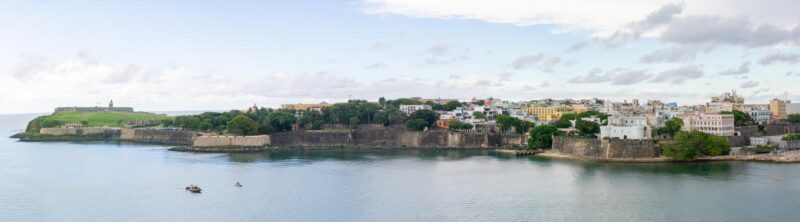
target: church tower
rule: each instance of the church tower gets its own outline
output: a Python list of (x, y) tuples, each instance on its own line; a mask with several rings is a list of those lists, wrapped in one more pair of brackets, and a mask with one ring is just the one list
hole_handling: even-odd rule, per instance
[(113, 104), (113, 100), (111, 100), (109, 104), (109, 108), (113, 108), (114, 102)]

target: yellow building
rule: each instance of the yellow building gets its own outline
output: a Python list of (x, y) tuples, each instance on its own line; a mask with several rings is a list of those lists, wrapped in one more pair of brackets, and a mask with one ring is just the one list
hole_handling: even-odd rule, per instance
[(315, 104), (282, 104), (281, 107), (282, 109), (293, 110), (299, 110), (306, 111), (315, 110), (320, 111), (324, 108), (328, 107), (329, 105), (328, 103), (322, 102), (323, 103)]
[(540, 121), (549, 121), (556, 120), (560, 118), (562, 114), (567, 113), (573, 113), (572, 107), (568, 106), (553, 106), (549, 107), (529, 106), (528, 109), (528, 113), (537, 116)]
[(786, 105), (786, 101), (775, 99), (771, 99), (769, 105), (769, 109), (771, 113), (772, 118), (779, 119), (786, 119), (787, 117)]

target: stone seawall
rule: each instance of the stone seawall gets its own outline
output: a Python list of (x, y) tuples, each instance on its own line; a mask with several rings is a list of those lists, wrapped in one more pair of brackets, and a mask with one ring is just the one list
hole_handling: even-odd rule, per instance
[(120, 141), (151, 143), (156, 143), (180, 145), (192, 145), (194, 140), (197, 136), (197, 133), (190, 131), (162, 130), (160, 129), (122, 129), (119, 138)]
[(119, 132), (119, 129), (93, 127), (92, 127), (90, 128), (41, 128), (39, 133), (43, 135), (60, 136), (78, 136), (84, 135), (107, 134), (113, 134)]
[(526, 146), (526, 135), (507, 134), (467, 133), (438, 130), (433, 130), (424, 132), (408, 131), (401, 127), (370, 127), (352, 130), (332, 131), (298, 131), (279, 133), (270, 135), (270, 145), (277, 147), (338, 147), (393, 148), (399, 147), (418, 148), (487, 148), (503, 146)]
[(603, 158), (655, 158), (661, 155), (660, 149), (656, 140), (636, 140), (608, 139), (604, 140), (584, 138), (566, 137), (553, 137), (552, 150), (565, 154), (584, 157)]
[(193, 142), (192, 146), (195, 147), (262, 147), (266, 146), (270, 144), (270, 136), (266, 135), (260, 135), (258, 136), (200, 136), (196, 138)]

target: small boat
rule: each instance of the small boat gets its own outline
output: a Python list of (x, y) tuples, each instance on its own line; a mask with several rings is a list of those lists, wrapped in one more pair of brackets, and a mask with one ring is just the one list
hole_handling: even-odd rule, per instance
[(202, 189), (197, 186), (193, 185), (189, 185), (191, 186), (187, 186), (185, 189), (190, 192), (195, 193), (201, 193), (202, 191)]
[(237, 181), (235, 184), (236, 187), (242, 187), (242, 185)]

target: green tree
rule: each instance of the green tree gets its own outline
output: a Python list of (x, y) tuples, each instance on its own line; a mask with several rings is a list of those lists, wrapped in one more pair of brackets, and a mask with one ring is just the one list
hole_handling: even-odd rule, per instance
[(417, 131), (422, 131), (425, 127), (429, 126), (429, 124), (426, 120), (419, 118), (415, 118), (417, 119), (411, 119), (406, 122), (405, 125), (408, 128)]
[(572, 123), (569, 120), (565, 119), (560, 119), (550, 124), (558, 128), (568, 128), (572, 127)]
[(476, 112), (473, 112), (473, 116), (477, 119), (486, 119), (486, 115), (482, 112), (478, 111), (474, 111)]
[(495, 118), (496, 123), (499, 125), (501, 132), (505, 132), (511, 130), (511, 129), (516, 123), (520, 121), (518, 118), (512, 117), (508, 115), (500, 115)]
[(170, 127), (174, 124), (174, 120), (172, 119), (165, 119), (161, 121), (162, 126), (165, 127)]
[(565, 113), (560, 116), (559, 120), (575, 120), (577, 119), (577, 115), (573, 113)]
[(665, 146), (662, 150), (663, 154), (676, 160), (690, 160), (703, 155), (713, 156), (720, 155), (727, 155), (730, 151), (730, 145), (727, 138), (713, 135), (694, 130), (690, 132), (678, 132), (676, 138), (676, 144)]
[(198, 129), (203, 131), (207, 131), (213, 128), (213, 124), (209, 121), (203, 121), (198, 125)]
[(595, 138), (597, 133), (598, 135), (600, 132), (600, 127), (598, 123), (590, 121), (578, 120), (577, 119), (575, 126), (576, 129), (578, 129), (580, 136), (584, 137), (588, 137)]
[(237, 135), (250, 135), (255, 133), (257, 129), (257, 124), (250, 117), (240, 114), (231, 119), (231, 121), (227, 123), (228, 132)]
[(534, 127), (530, 130), (530, 137), (528, 143), (528, 147), (532, 149), (549, 149), (552, 145), (552, 136), (559, 136), (564, 134), (557, 128), (553, 126), (547, 125), (542, 125)]
[(680, 131), (684, 124), (682, 120), (682, 119), (674, 117), (665, 122), (665, 127), (660, 130), (662, 135), (663, 134), (668, 134), (673, 136), (678, 132)]
[(787, 135), (783, 137), (782, 136), (782, 141), (789, 141), (800, 140), (800, 133), (797, 133), (793, 134)]
[(440, 115), (436, 112), (431, 110), (418, 110), (414, 112), (409, 116), (409, 119), (421, 119), (425, 121), (425, 122), (429, 124), (426, 126), (431, 126), (438, 120)]
[(745, 126), (752, 125), (756, 124), (754, 120), (746, 113), (738, 110), (734, 110), (732, 111), (724, 111), (719, 113), (722, 114), (733, 114), (735, 122), (734, 126)]
[(473, 128), (473, 125), (469, 123), (465, 123), (456, 119), (451, 119), (448, 123), (448, 125), (449, 129), (456, 130), (469, 130)]
[(791, 122), (792, 123), (800, 123), (800, 114), (789, 114), (787, 117), (787, 121)]
[(358, 119), (360, 118), (353, 116), (355, 117), (351, 117), (350, 120), (349, 124), (351, 128), (354, 128), (358, 126), (360, 120)]
[(480, 106), (484, 106), (485, 105), (485, 101), (483, 100), (478, 100), (476, 103), (476, 105)]
[(444, 107), (446, 111), (452, 111), (459, 107), (463, 106), (462, 105), (460, 102), (453, 100), (455, 101), (450, 101), (445, 104)]

